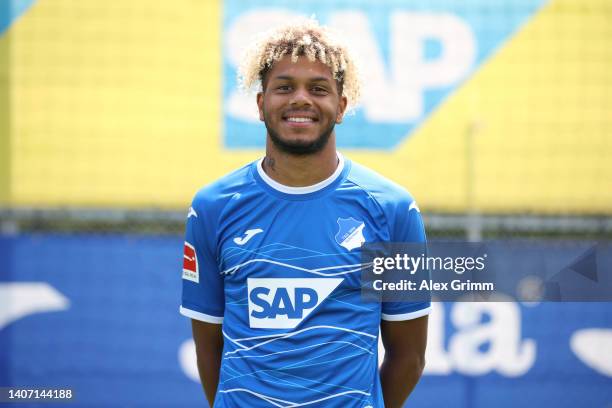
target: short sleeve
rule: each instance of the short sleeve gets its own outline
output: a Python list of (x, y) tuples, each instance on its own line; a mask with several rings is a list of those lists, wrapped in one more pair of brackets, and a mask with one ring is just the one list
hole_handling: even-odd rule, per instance
[[(418, 243), (426, 243), (426, 237), (425, 230), (420, 211), (415, 201), (410, 197), (403, 200), (395, 207), (393, 212), (387, 215), (389, 219), (389, 225), (391, 229), (391, 242)], [(429, 314), (431, 310), (431, 301), (424, 302), (382, 302), (382, 320), (393, 321), (411, 320)]]
[(181, 314), (200, 321), (219, 324), (223, 323), (224, 309), (224, 287), (223, 278), (219, 270), (216, 258), (216, 224), (215, 217), (203, 210), (196, 197), (188, 213), (183, 254), (182, 291), (182, 301), (180, 309)]

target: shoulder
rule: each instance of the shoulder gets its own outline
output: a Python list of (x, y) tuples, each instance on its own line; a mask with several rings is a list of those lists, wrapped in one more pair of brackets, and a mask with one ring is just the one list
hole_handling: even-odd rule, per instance
[(412, 195), (402, 186), (363, 166), (353, 163), (350, 174), (347, 179), (367, 194), (370, 199), (375, 202), (382, 212), (389, 228), (390, 240), (398, 242), (426, 242), (425, 233), (420, 211)]
[(251, 171), (253, 163), (249, 163), (242, 167), (199, 189), (195, 195), (192, 202), (192, 207), (196, 210), (205, 210), (208, 214), (212, 211), (218, 212), (237, 194), (254, 185), (254, 180)]
[(387, 210), (406, 205), (410, 206), (414, 202), (414, 198), (405, 188), (374, 171), (364, 166), (352, 161), (350, 171), (347, 180), (361, 189), (375, 200), (383, 209)]

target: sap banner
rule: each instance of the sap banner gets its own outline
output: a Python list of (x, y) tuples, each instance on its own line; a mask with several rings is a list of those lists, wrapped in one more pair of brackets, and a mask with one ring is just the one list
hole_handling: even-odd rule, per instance
[(245, 45), (262, 32), (262, 27), (274, 27), (301, 16), (316, 16), (320, 21), (337, 29), (354, 42), (349, 43), (360, 58), (365, 86), (362, 104), (353, 117), (337, 128), (339, 147), (391, 150), (406, 139), (426, 118), (524, 24), (546, 1), (540, 0), (521, 3), (521, 7), (512, 8), (516, 2), (508, 0), (497, 2), (493, 8), (487, 0), (471, 1), (468, 8), (464, 3), (439, 0), (424, 2), (372, 1), (330, 2), (321, 0), (289, 4), (284, 0), (269, 1), (257, 0), (246, 3), (239, 0), (229, 0), (224, 3), (224, 125), (224, 143), (227, 148), (264, 147), (264, 142), (253, 96), (237, 91), (236, 72)]

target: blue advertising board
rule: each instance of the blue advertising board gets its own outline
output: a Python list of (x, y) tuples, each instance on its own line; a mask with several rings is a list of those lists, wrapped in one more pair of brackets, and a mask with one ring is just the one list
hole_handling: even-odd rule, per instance
[[(189, 321), (178, 314), (183, 240), (178, 236), (97, 235), (23, 234), (0, 237), (0, 386), (70, 387), (76, 394), (72, 407), (200, 407), (206, 405), (197, 374)], [(436, 304), (431, 315), (426, 372), (410, 399), (410, 406), (427, 407), (451, 406), (456, 407), (605, 407), (612, 403), (612, 310), (608, 303), (547, 303), (526, 305), (510, 302)], [(539, 241), (540, 253), (557, 253), (558, 246)]]

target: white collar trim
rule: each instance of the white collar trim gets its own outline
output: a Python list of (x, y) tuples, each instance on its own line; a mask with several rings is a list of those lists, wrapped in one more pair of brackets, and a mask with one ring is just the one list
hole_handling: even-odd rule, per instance
[(337, 168), (331, 176), (326, 179), (311, 186), (297, 187), (287, 186), (277, 182), (268, 176), (263, 169), (263, 158), (258, 161), (257, 168), (258, 173), (264, 182), (274, 189), (287, 194), (306, 194), (318, 191), (328, 186), (338, 178), (342, 172), (345, 164), (344, 159), (340, 152), (337, 152), (338, 162)]

